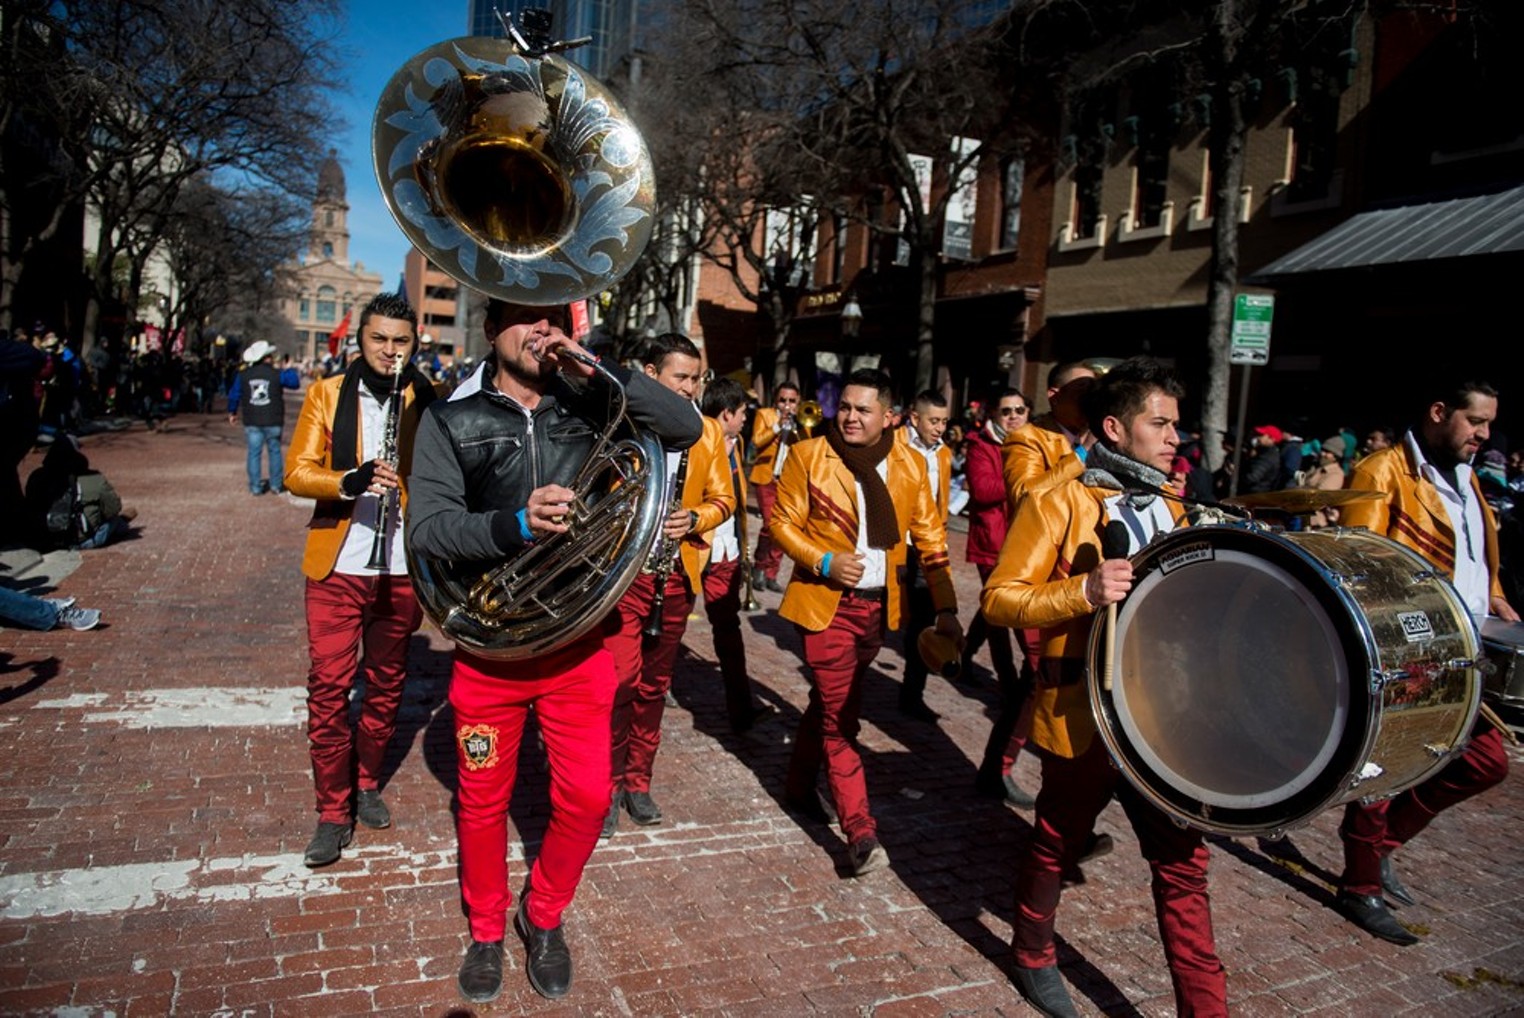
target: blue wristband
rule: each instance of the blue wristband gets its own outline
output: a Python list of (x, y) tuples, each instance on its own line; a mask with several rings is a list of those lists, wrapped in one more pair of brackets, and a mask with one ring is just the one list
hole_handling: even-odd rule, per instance
[(824, 577), (829, 578), (830, 568), (833, 556), (833, 553), (827, 552), (824, 556), (820, 568), (820, 574)]
[(519, 510), (516, 514), (516, 518), (519, 524), (521, 536), (526, 543), (535, 541), (535, 534), (530, 528), (527, 522), (527, 508)]

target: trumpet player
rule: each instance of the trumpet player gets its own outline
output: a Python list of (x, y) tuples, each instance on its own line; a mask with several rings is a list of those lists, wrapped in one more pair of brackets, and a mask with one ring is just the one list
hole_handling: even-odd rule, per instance
[[(512, 899), (507, 872), (507, 811), (515, 781), (519, 746), (528, 712), (533, 708), (550, 763), (550, 820), (513, 923), (527, 950), (526, 973), (533, 989), (550, 999), (566, 995), (572, 984), (572, 958), (561, 927), (609, 805), (610, 720), (616, 683), (612, 656), (597, 628), (584, 637), (541, 657), (511, 662), (483, 659), (456, 647), (449, 697), (454, 713), (458, 771), (457, 830), (461, 887), (472, 940), (459, 972), (458, 987), (467, 1001), (489, 1002), (501, 991), (504, 938)], [(566, 306), (529, 306), (492, 299), (483, 325), (491, 352), (476, 372), (420, 422), (407, 535), (415, 554), (467, 562), (496, 563), (570, 530), (571, 484), (608, 421), (609, 393), (584, 383), (595, 375), (591, 356), (569, 336)], [(700, 437), (700, 419), (691, 405), (642, 376), (610, 364), (610, 370), (626, 389), (629, 418), (672, 447), (684, 448)]]
[(783, 382), (777, 388), (773, 408), (759, 408), (753, 421), (752, 438), (755, 456), (749, 479), (756, 491), (761, 519), (753, 562), (753, 588), (781, 592), (783, 588), (776, 579), (784, 554), (771, 536), (771, 521), (776, 498), (777, 482), (789, 452), (789, 446), (799, 437), (796, 418), (801, 398), (800, 390), (791, 383)]
[(709, 561), (703, 572), (705, 608), (723, 681), (728, 721), (733, 732), (740, 735), (774, 712), (771, 707), (756, 703), (748, 673), (745, 646), (739, 618), (744, 596), (750, 593), (749, 564), (746, 559), (746, 490), (738, 440), (746, 415), (746, 393), (738, 381), (723, 376), (707, 385), (700, 406), (706, 418), (718, 422), (726, 445), (727, 472), (735, 500), (736, 512), (711, 533)]
[[(705, 535), (731, 517), (737, 505), (728, 474), (725, 443), (719, 422), (704, 417), (702, 437), (686, 451), (668, 453), (667, 478), (670, 512), (648, 563), (618, 603), (614, 613), (617, 626), (608, 638), (618, 680), (612, 719), (612, 798), (603, 828), (604, 838), (614, 834), (622, 807), (636, 824), (644, 826), (662, 822), (662, 813), (650, 794), (654, 762), (660, 743), (660, 728), (675, 659), (701, 584), (701, 573), (710, 548)], [(646, 348), (644, 375), (693, 405), (701, 371), (699, 351), (689, 338), (671, 332), (655, 337)]]
[[(316, 832), (304, 852), (304, 863), (315, 868), (333, 863), (352, 839), (354, 821), (371, 828), (388, 828), (392, 819), (378, 787), (384, 752), (393, 733), (405, 675), (408, 642), (423, 617), (408, 576), (401, 531), (413, 440), (421, 414), (435, 393), (409, 362), (416, 347), (416, 314), (403, 296), (389, 293), (376, 296), (361, 311), (357, 333), (362, 355), (345, 373), (315, 383), (308, 389), (287, 456), (284, 484), (293, 494), (316, 500), (303, 558), (310, 665), (307, 683), (308, 731), (318, 817)], [(358, 728), (351, 730), (348, 713), (358, 654), (365, 691)], [(396, 458), (382, 455), (389, 444)]]

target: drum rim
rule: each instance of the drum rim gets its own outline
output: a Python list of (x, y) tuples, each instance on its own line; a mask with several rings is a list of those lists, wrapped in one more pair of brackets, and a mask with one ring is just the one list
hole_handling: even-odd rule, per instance
[[(1230, 524), (1193, 527), (1170, 532), (1154, 541), (1133, 557), (1136, 587), (1176, 545), (1204, 541), (1239, 551), (1273, 548), (1275, 553), (1264, 556), (1303, 584), (1324, 611), (1344, 647), (1349, 665), (1349, 723), (1327, 765), (1306, 787), (1279, 803), (1251, 808), (1216, 807), (1182, 793), (1163, 779), (1135, 749), (1120, 738), (1121, 723), (1110, 691), (1102, 689), (1094, 674), (1087, 677), (1091, 704), (1100, 731), (1117, 766), (1127, 774), (1129, 782), (1149, 801), (1181, 822), (1198, 829), (1228, 835), (1278, 832), (1305, 824), (1340, 799), (1359, 763), (1366, 759), (1379, 734), (1373, 718), (1379, 713), (1380, 697), (1372, 694), (1369, 679), (1377, 658), (1374, 635), (1357, 601), (1340, 585), (1332, 581), (1333, 571), (1299, 545), (1258, 526)], [(1102, 614), (1091, 628), (1089, 660), (1096, 659), (1110, 621)], [(1307, 572), (1316, 577), (1317, 583), (1307, 583)]]

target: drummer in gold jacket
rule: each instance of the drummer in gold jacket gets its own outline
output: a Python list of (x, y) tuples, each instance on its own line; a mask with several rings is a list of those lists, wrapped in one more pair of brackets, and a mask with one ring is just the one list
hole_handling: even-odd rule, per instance
[(1120, 778), (1098, 733), (1082, 679), (1088, 634), (1097, 611), (1124, 598), (1132, 585), (1132, 566), (1126, 557), (1102, 558), (1102, 539), (1109, 523), (1125, 525), (1129, 555), (1178, 523), (1176, 504), (1145, 492), (1162, 486), (1177, 446), (1178, 401), (1184, 390), (1168, 368), (1142, 356), (1119, 363), (1084, 396), (1085, 414), (1097, 439), (1079, 476), (1022, 500), (981, 603), (991, 625), (1040, 628), (1040, 667), (1030, 742), (1043, 762), (1032, 837), (1018, 876), (1014, 942), (1017, 984), (1029, 1002), (1049, 1016), (1077, 1014), (1056, 965), (1054, 926), (1064, 868), (1078, 861), (1098, 815), (1114, 794), (1120, 799), (1151, 869), (1155, 906), (1179, 1012), (1194, 1015), (1227, 1015), (1225, 974), (1215, 948), (1207, 889), (1208, 850), (1199, 831), (1181, 828)]
[(795, 809), (820, 818), (815, 782), (824, 759), (831, 794), (848, 844), (851, 869), (859, 877), (889, 865), (869, 806), (857, 743), (858, 712), (864, 678), (882, 644), (884, 629), (900, 627), (908, 531), (916, 546), (936, 613), (936, 631), (961, 650), (962, 641), (945, 531), (922, 456), (889, 432), (891, 381), (882, 371), (867, 369), (853, 372), (846, 380), (834, 420), (823, 437), (801, 441), (788, 456), (780, 478), (772, 525), (773, 537), (795, 564), (779, 613), (800, 628), (811, 687), (808, 706), (800, 723), (786, 781), (786, 797)]
[[(1413, 549), (1449, 577), (1474, 617), (1520, 618), (1504, 596), (1499, 577), (1499, 553), (1496, 522), (1470, 463), (1487, 438), (1498, 407), (1498, 394), (1491, 385), (1475, 379), (1433, 385), (1419, 421), (1397, 445), (1377, 451), (1356, 463), (1346, 483), (1352, 489), (1382, 492), (1383, 499), (1353, 502), (1342, 508), (1342, 525), (1366, 528)], [(1479, 718), (1465, 751), (1435, 776), (1387, 801), (1364, 805), (1357, 801), (1349, 803), (1340, 829), (1346, 864), (1340, 880), (1337, 907), (1349, 920), (1379, 938), (1404, 946), (1419, 939), (1390, 915), (1382, 894), (1405, 906), (1416, 902), (1392, 869), (1391, 854), (1426, 827), (1438, 813), (1496, 785), (1507, 776), (1508, 759), (1499, 730)]]

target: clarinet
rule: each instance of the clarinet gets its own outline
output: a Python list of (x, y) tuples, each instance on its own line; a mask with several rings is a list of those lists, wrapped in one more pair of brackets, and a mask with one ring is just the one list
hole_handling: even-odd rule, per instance
[[(653, 559), (652, 570), (655, 580), (655, 587), (650, 613), (642, 634), (648, 638), (655, 639), (661, 635), (662, 629), (661, 621), (664, 607), (666, 586), (679, 559), (680, 541), (670, 538), (663, 532)], [(675, 475), (672, 498), (670, 503), (668, 516), (682, 508), (682, 490), (684, 486), (690, 451), (684, 450), (681, 454)]]
[[(395, 469), (398, 459), (397, 441), (400, 418), (400, 383), (407, 357), (399, 356), (394, 358), (392, 387), (382, 434), (382, 445), (378, 458)], [(367, 568), (383, 572), (388, 566), (388, 558), (386, 554), (386, 533), (394, 488), (384, 488), (378, 498), (377, 520), (370, 557)]]

